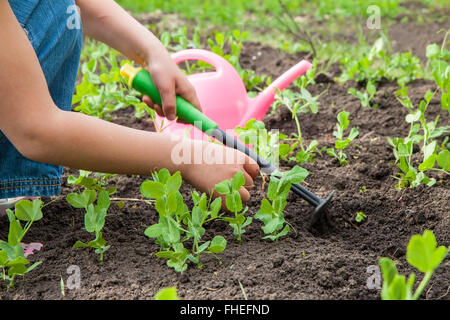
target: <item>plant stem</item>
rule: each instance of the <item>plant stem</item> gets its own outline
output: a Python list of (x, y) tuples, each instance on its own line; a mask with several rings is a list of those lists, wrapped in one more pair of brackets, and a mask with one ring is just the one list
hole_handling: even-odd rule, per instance
[(429, 281), (433, 273), (433, 271), (430, 271), (426, 273), (424, 277), (420, 283), (413, 296), (413, 300), (417, 300), (420, 296), (425, 287)]

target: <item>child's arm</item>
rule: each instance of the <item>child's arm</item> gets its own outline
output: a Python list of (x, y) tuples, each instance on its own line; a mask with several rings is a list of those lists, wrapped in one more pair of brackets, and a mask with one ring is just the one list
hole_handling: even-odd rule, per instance
[[(153, 169), (165, 167), (172, 172), (179, 170), (185, 179), (201, 191), (209, 191), (220, 181), (231, 178), (236, 171), (243, 171), (247, 179), (246, 185), (251, 186), (258, 172), (258, 165), (242, 153), (220, 146), (202, 142), (195, 142), (191, 140), (174, 141), (168, 136), (124, 127), (78, 113), (62, 111), (54, 104), (49, 93), (45, 78), (36, 55), (24, 32), (13, 13), (7, 1), (0, 1), (0, 37), (2, 44), (0, 59), (2, 67), (0, 74), (0, 129), (24, 156), (35, 161), (100, 172), (148, 175)], [(172, 160), (172, 149), (180, 143), (188, 149), (198, 144), (203, 152), (208, 147), (217, 150), (226, 150), (226, 154), (232, 153), (243, 162), (227, 164), (194, 164), (176, 165)], [(248, 190), (241, 189), (244, 200), (249, 198)]]
[[(80, 7), (80, 13), (82, 18), (83, 32), (88, 35), (111, 46), (136, 62), (144, 66), (149, 71), (162, 98), (162, 110), (160, 106), (154, 106), (155, 110), (159, 115), (164, 116), (171, 120), (175, 120), (176, 110), (175, 95), (177, 94), (189, 101), (197, 108), (201, 110), (199, 102), (193, 87), (174, 62), (165, 48), (162, 44), (148, 29), (143, 26), (112, 0), (76, 0), (77, 5)], [(149, 102), (148, 97), (144, 101)]]

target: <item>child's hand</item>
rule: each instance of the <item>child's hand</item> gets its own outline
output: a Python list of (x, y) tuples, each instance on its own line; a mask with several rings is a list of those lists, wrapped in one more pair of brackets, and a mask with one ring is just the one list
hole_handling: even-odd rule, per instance
[[(180, 165), (183, 178), (197, 189), (208, 194), (213, 193), (214, 197), (220, 196), (215, 190), (215, 185), (220, 182), (231, 179), (238, 171), (243, 171), (246, 183), (239, 192), (244, 203), (250, 199), (250, 191), (254, 185), (254, 179), (259, 175), (259, 167), (257, 163), (242, 152), (214, 143), (210, 143), (205, 141), (184, 139), (181, 141), (183, 150), (182, 153), (179, 152), (181, 148), (176, 148), (172, 155), (172, 160), (177, 161), (176, 157), (180, 156), (184, 159), (191, 159), (190, 163)], [(188, 152), (189, 154), (183, 152)]]
[(194, 88), (187, 78), (178, 67), (165, 49), (161, 49), (159, 53), (152, 52), (150, 60), (148, 64), (145, 68), (150, 74), (161, 96), (162, 106), (155, 105), (148, 96), (143, 97), (143, 101), (157, 112), (158, 115), (165, 117), (170, 120), (175, 120), (176, 116), (176, 95), (179, 95), (189, 102), (198, 109), (201, 110), (200, 104)]

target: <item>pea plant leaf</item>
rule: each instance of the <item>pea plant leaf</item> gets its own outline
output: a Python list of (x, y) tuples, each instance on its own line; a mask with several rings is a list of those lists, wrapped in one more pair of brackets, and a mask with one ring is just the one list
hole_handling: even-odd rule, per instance
[(407, 261), (413, 266), (423, 273), (432, 272), (442, 261), (447, 253), (447, 248), (443, 246), (437, 247), (436, 239), (434, 235), (430, 230), (426, 230), (423, 235), (415, 235), (411, 238), (407, 248)]
[(85, 190), (84, 192), (80, 194), (76, 193), (71, 193), (67, 195), (66, 199), (70, 205), (71, 204), (74, 208), (83, 208), (85, 209), (91, 204), (95, 201), (97, 195), (95, 191), (93, 190)]
[(422, 235), (413, 235), (408, 243), (406, 256), (408, 263), (425, 274), (415, 291), (413, 293), (415, 278), (415, 274), (411, 273), (407, 278), (403, 275), (398, 274), (397, 268), (392, 260), (388, 258), (380, 258), (379, 263), (383, 278), (383, 284), (381, 294), (382, 300), (417, 300), (420, 296), (436, 269), (442, 262), (448, 253), (449, 249), (443, 246), (437, 247), (436, 239), (432, 231), (426, 229)]

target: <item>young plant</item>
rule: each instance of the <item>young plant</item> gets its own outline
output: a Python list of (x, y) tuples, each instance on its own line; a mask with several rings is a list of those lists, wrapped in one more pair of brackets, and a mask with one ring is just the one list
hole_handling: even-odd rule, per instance
[(241, 235), (245, 232), (244, 228), (251, 224), (252, 220), (252, 217), (245, 217), (245, 213), (248, 211), (248, 207), (243, 208), (242, 200), (239, 192), (240, 188), (244, 186), (245, 182), (244, 176), (242, 172), (239, 172), (234, 175), (233, 179), (226, 180), (215, 185), (216, 191), (220, 194), (225, 195), (226, 199), (226, 207), (230, 212), (234, 213), (234, 217), (224, 217), (220, 219), (227, 222), (228, 222), (233, 229), (236, 236), (237, 234), (237, 241), (242, 243)]
[(367, 218), (367, 216), (362, 212), (357, 212), (355, 217), (355, 221), (358, 223), (360, 223), (364, 222)]
[(446, 50), (444, 46), (446, 42), (447, 37), (450, 32), (449, 30), (445, 36), (442, 46), (440, 47), (436, 44), (428, 45), (426, 51), (426, 55), (428, 59), (428, 63), (431, 70), (432, 75), (441, 92), (441, 106), (442, 110), (447, 110), (450, 114), (450, 66), (448, 62), (450, 59), (450, 51)]
[(200, 268), (202, 267), (200, 260), (200, 255), (203, 253), (214, 254), (221, 253), (226, 247), (227, 242), (223, 236), (217, 235), (211, 240), (205, 242), (200, 245), (202, 238), (206, 231), (203, 225), (218, 218), (220, 209), (221, 209), (222, 199), (218, 198), (211, 202), (209, 198), (204, 193), (200, 196), (197, 192), (193, 192), (192, 196), (194, 205), (190, 215), (186, 216), (185, 221), (188, 228), (186, 234), (187, 237), (193, 239), (192, 253), (188, 257), (189, 260), (194, 263)]
[(337, 117), (338, 122), (336, 126), (337, 130), (332, 133), (337, 139), (335, 143), (335, 148), (328, 148), (327, 152), (330, 156), (335, 158), (339, 161), (340, 165), (348, 165), (347, 159), (347, 155), (343, 152), (353, 140), (358, 136), (359, 132), (356, 128), (352, 128), (347, 138), (344, 139), (344, 132), (348, 127), (350, 123), (348, 118), (350, 113), (344, 110), (339, 113)]
[(147, 112), (151, 110), (138, 98), (140, 94), (136, 90), (131, 90), (122, 82), (122, 78), (120, 74), (120, 68), (126, 61), (118, 62), (119, 53), (111, 49), (105, 45), (95, 41), (87, 41), (82, 52), (82, 60), (85, 61), (81, 66), (82, 82), (76, 86), (76, 92), (73, 97), (72, 102), (74, 106), (74, 110), (82, 113), (107, 120), (111, 120), (111, 112), (130, 106), (134, 106), (136, 110), (136, 117), (142, 117)]
[(412, 236), (407, 247), (406, 257), (409, 264), (425, 274), (423, 278), (414, 292), (413, 289), (415, 282), (415, 273), (411, 273), (407, 280), (403, 274), (399, 275), (394, 262), (388, 258), (381, 258), (379, 262), (383, 278), (383, 284), (381, 294), (382, 300), (415, 300), (419, 299), (421, 294), (437, 268), (445, 258), (450, 249), (443, 246), (437, 247), (436, 239), (432, 231), (426, 229), (422, 235), (416, 235)]
[[(408, 89), (405, 87), (396, 92), (397, 98), (401, 104), (407, 108), (409, 112), (405, 119), (407, 123), (410, 123), (410, 130), (408, 136), (404, 138), (387, 138), (388, 142), (393, 148), (394, 155), (396, 159), (397, 165), (402, 172), (396, 173), (398, 182), (396, 186), (397, 189), (402, 189), (406, 187), (414, 188), (422, 183), (428, 186), (432, 186), (436, 183), (436, 179), (430, 179), (425, 173), (430, 170), (441, 171), (449, 175), (450, 163), (449, 153), (445, 146), (446, 140), (442, 144), (440, 153), (436, 139), (442, 135), (450, 132), (450, 126), (438, 127), (439, 116), (436, 117), (435, 121), (427, 122), (425, 115), (427, 109), (434, 94), (429, 91), (425, 94), (424, 99), (420, 101), (418, 108), (414, 108), (413, 104), (407, 94)], [(416, 169), (412, 161), (414, 143), (418, 144), (422, 143), (421, 151), (423, 159)], [(440, 168), (433, 168), (437, 162)]]
[[(21, 244), (22, 240), (29, 230), (34, 221), (39, 221), (42, 217), (42, 210), (43, 204), (41, 200), (37, 199), (32, 202), (28, 200), (20, 200), (15, 206), (14, 211), (7, 209), (7, 213), (10, 224), (9, 229), (8, 242), (0, 240), (0, 269), (1, 267), (0, 277), (5, 281), (9, 281), (8, 289), (14, 287), (14, 281), (16, 276), (23, 276), (38, 266), (42, 262), (34, 262), (31, 266), (27, 267), (30, 263), (25, 257), (23, 248)], [(20, 221), (26, 222), (24, 226), (22, 226)]]
[[(78, 241), (74, 244), (74, 248), (86, 247), (95, 249), (95, 253), (99, 254), (99, 262), (103, 262), (104, 253), (111, 247), (106, 245), (106, 242), (103, 238), (101, 230), (103, 229), (110, 203), (109, 193), (102, 189), (98, 194), (98, 199), (96, 191), (92, 190), (85, 190), (82, 194), (75, 193), (71, 193), (67, 195), (66, 199), (74, 208), (85, 209), (86, 211), (84, 218), (84, 224), (87, 232), (95, 234), (95, 239), (86, 243)], [(97, 197), (97, 203), (94, 205), (96, 199)]]
[(275, 241), (289, 233), (290, 229), (288, 224), (284, 218), (284, 210), (287, 203), (287, 199), (292, 183), (302, 183), (309, 174), (307, 170), (298, 166), (296, 166), (285, 173), (276, 172), (272, 174), (268, 188), (267, 197), (269, 199), (263, 199), (260, 208), (254, 218), (262, 221), (265, 225), (261, 228), (266, 235), (263, 239), (268, 239)]
[[(201, 268), (200, 255), (205, 253), (214, 255), (223, 251), (226, 246), (226, 240), (221, 236), (215, 236), (212, 240), (203, 242), (202, 239), (205, 233), (204, 224), (211, 221), (219, 218), (219, 212), (221, 208), (221, 199), (219, 198), (211, 202), (209, 198), (205, 194), (199, 195), (197, 192), (193, 192), (192, 197), (194, 204), (192, 211), (188, 209), (179, 190), (182, 183), (182, 179), (179, 171), (171, 176), (167, 169), (162, 169), (158, 172), (153, 173), (153, 181), (149, 180), (145, 181), (141, 186), (141, 192), (146, 198), (155, 199), (155, 208), (159, 215), (159, 222), (146, 228), (144, 233), (147, 237), (156, 239), (156, 243), (161, 246), (161, 251), (155, 254), (158, 257), (167, 259), (167, 266), (174, 268), (178, 272), (184, 272), (187, 268), (188, 260), (192, 262)], [(184, 243), (191, 238), (193, 243), (191, 252), (185, 247)]]
[(370, 102), (374, 97), (376, 93), (376, 86), (370, 81), (368, 81), (366, 86), (366, 90), (365, 92), (359, 91), (354, 88), (352, 88), (348, 89), (348, 93), (354, 96), (360, 100), (361, 102), (362, 107), (368, 107), (376, 108), (380, 107), (376, 104), (375, 104), (371, 106)]
[[(289, 90), (285, 90), (281, 93), (277, 88), (277, 93), (275, 102), (273, 106), (274, 110), (281, 105), (285, 106), (291, 113), (292, 117), (294, 120), (297, 128), (297, 132), (292, 134), (293, 138), (287, 139), (285, 141), (294, 141), (293, 146), (285, 145), (280, 145), (280, 157), (285, 158), (294, 148), (299, 147), (296, 156), (290, 160), (295, 161), (301, 164), (315, 161), (315, 155), (318, 144), (317, 140), (312, 140), (309, 145), (305, 145), (302, 135), (301, 126), (299, 118), (299, 114), (311, 112), (313, 114), (317, 114), (319, 105), (319, 100), (320, 95), (313, 97), (309, 91), (305, 87), (301, 86), (300, 89), (300, 93)], [(300, 83), (300, 85), (306, 85), (306, 83)]]
[(79, 170), (79, 176), (75, 177), (71, 175), (66, 179), (69, 184), (77, 185), (89, 190), (93, 190), (99, 192), (105, 190), (111, 195), (117, 191), (116, 187), (105, 188), (107, 185), (109, 180), (116, 177), (117, 174), (93, 173), (90, 171), (83, 170)]
[(400, 87), (416, 79), (423, 78), (424, 72), (418, 57), (412, 55), (411, 52), (397, 53), (390, 54), (390, 48), (388, 40), (384, 34), (382, 37), (378, 38), (370, 49), (363, 51), (355, 57), (354, 53), (350, 52), (340, 60), (343, 67), (343, 71), (338, 81), (342, 83), (350, 80), (354, 80), (360, 83), (368, 82), (377, 83), (383, 78), (393, 81), (397, 81)]
[(279, 141), (286, 138), (287, 136), (278, 132), (270, 131), (269, 133), (265, 126), (264, 122), (251, 119), (246, 123), (244, 127), (236, 127), (235, 131), (238, 135), (239, 139), (246, 144), (253, 145), (255, 152), (262, 157), (271, 163), (274, 164), (278, 162), (279, 150), (283, 145), (279, 145)]

